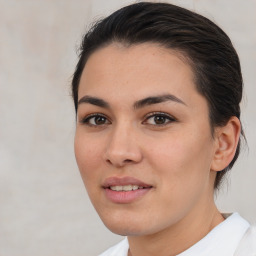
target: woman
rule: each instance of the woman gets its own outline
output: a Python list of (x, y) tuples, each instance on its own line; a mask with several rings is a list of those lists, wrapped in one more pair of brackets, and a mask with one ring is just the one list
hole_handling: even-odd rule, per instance
[(240, 118), (240, 103), (242, 96), (242, 77), (238, 57), (227, 35), (213, 23), (200, 15), (174, 5), (161, 3), (137, 3), (121, 9), (94, 25), (84, 37), (82, 44), (80, 57), (72, 82), (73, 97), (77, 114), (77, 126), (75, 138), (75, 153), (80, 172), (92, 203), (105, 225), (113, 232), (128, 237), (124, 240), (101, 255), (115, 256), (172, 255), (188, 256), (195, 255), (233, 255), (241, 249), (241, 241), (247, 242), (246, 249), (251, 251), (244, 255), (254, 255), (251, 230), (249, 223), (237, 214), (225, 215), (220, 213), (214, 202), (214, 189), (218, 188), (224, 175), (233, 165), (239, 155), (240, 139), (243, 134)]

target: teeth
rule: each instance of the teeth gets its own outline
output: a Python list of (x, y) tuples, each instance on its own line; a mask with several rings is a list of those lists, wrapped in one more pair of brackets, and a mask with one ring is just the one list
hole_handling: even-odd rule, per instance
[(123, 190), (126, 191), (130, 191), (134, 188), (133, 187), (132, 185), (125, 185), (127, 186), (123, 186)]
[(142, 187), (137, 186), (139, 185), (127, 185), (123, 186), (111, 186), (110, 189), (116, 191), (130, 191), (144, 188)]
[(113, 189), (112, 190), (118, 191), (122, 191), (122, 186), (114, 186), (109, 188)]

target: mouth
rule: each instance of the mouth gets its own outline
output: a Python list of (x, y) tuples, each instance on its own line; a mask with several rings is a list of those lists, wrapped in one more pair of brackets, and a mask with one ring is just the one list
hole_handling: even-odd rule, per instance
[(111, 186), (108, 188), (114, 191), (132, 191), (140, 189), (144, 189), (146, 187), (135, 185), (127, 185), (121, 186), (115, 185), (117, 186)]
[(105, 180), (102, 186), (105, 192), (106, 198), (111, 201), (115, 203), (124, 204), (131, 203), (139, 199), (148, 193), (153, 187), (152, 185), (148, 184), (145, 183), (139, 180), (132, 177), (110, 177)]

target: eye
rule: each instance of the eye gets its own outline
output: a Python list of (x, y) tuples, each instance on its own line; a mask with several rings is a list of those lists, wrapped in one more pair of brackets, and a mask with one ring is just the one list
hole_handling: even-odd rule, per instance
[(84, 124), (91, 126), (102, 126), (108, 124), (110, 124), (110, 122), (107, 117), (101, 114), (92, 114), (88, 116), (87, 116), (80, 121), (83, 125)]
[(145, 121), (142, 123), (147, 124), (161, 126), (162, 124), (162, 126), (170, 123), (176, 121), (175, 118), (174, 118), (168, 114), (160, 112), (155, 112), (157, 113), (151, 113), (147, 115)]

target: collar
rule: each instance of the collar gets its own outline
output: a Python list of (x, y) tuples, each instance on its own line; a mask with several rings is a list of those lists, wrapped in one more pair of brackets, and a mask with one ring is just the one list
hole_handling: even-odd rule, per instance
[[(202, 239), (194, 245), (188, 249), (177, 256), (217, 256), (215, 255), (222, 256), (233, 256), (239, 243), (249, 227), (250, 227), (249, 223), (244, 219), (237, 213), (233, 213), (222, 222), (213, 229)], [(222, 216), (226, 217), (225, 215)]]

